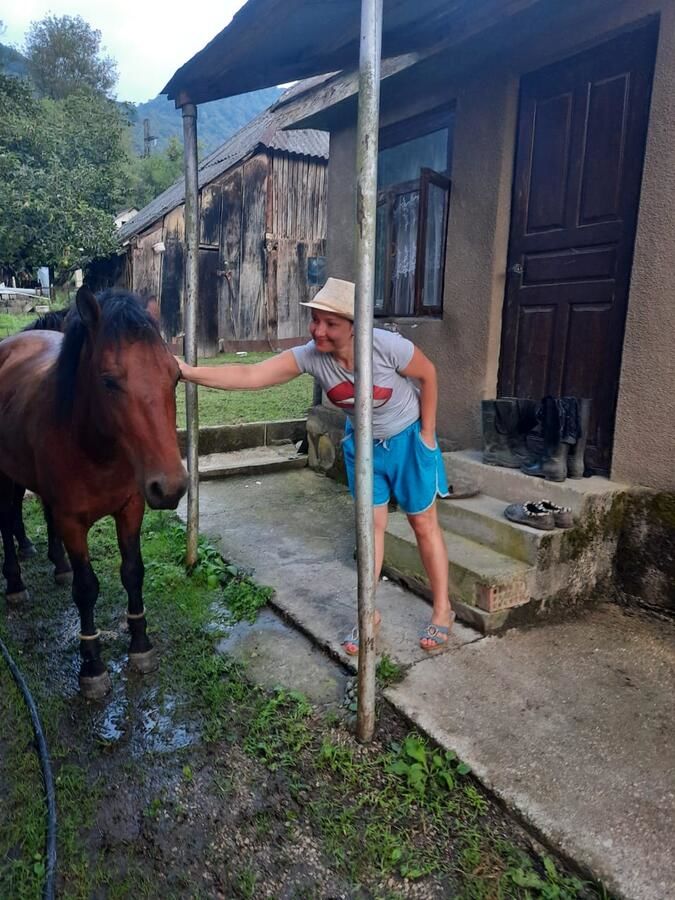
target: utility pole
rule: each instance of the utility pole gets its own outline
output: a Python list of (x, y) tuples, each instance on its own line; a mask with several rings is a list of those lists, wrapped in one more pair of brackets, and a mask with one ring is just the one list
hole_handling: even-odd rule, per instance
[(144, 118), (143, 123), (144, 134), (143, 145), (143, 158), (148, 158), (151, 154), (151, 148), (156, 140), (156, 137), (150, 134), (150, 125), (149, 118)]
[(357, 164), (356, 179), (357, 199), (355, 332), (356, 482), (356, 526), (357, 546), (359, 653), (358, 657), (357, 740), (366, 743), (372, 740), (375, 721), (375, 688), (376, 658), (374, 624), (375, 606), (375, 560), (373, 510), (373, 443), (372, 434), (373, 346), (373, 319), (375, 268), (377, 167), (379, 114), (381, 46), (383, 0), (362, 0), (357, 136)]

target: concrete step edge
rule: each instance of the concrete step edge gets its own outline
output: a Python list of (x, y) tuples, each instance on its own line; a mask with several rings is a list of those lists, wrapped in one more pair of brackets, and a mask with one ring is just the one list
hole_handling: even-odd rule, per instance
[(542, 549), (551, 547), (563, 532), (562, 528), (549, 531), (538, 530), (508, 520), (504, 515), (504, 510), (508, 504), (503, 500), (482, 493), (474, 497), (457, 500), (438, 500), (439, 521), (445, 530), (474, 541), (505, 555), (510, 556), (532, 565), (536, 563)]
[(199, 472), (199, 480), (211, 480), (237, 476), (262, 474), (286, 470), (296, 470), (307, 466), (307, 455), (296, 457), (254, 461), (204, 468), (200, 465)]

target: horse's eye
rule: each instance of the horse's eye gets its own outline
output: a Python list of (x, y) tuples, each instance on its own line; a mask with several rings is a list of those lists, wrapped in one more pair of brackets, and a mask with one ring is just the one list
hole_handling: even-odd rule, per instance
[(109, 375), (102, 375), (102, 383), (106, 390), (113, 392), (121, 390), (119, 383), (115, 378)]

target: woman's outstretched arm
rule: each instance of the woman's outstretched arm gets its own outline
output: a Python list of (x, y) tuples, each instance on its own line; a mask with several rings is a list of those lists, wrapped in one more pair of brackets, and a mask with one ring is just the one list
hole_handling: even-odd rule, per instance
[(234, 364), (211, 366), (190, 366), (178, 359), (182, 379), (207, 387), (228, 390), (255, 390), (285, 383), (300, 375), (301, 371), (298, 366), (292, 351), (288, 350), (279, 355), (255, 364)]

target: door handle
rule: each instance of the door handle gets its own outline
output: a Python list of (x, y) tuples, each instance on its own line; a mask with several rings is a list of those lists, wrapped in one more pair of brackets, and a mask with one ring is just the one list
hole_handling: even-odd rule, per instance
[(508, 272), (512, 274), (518, 275), (522, 275), (524, 270), (521, 263), (516, 263), (509, 267)]

